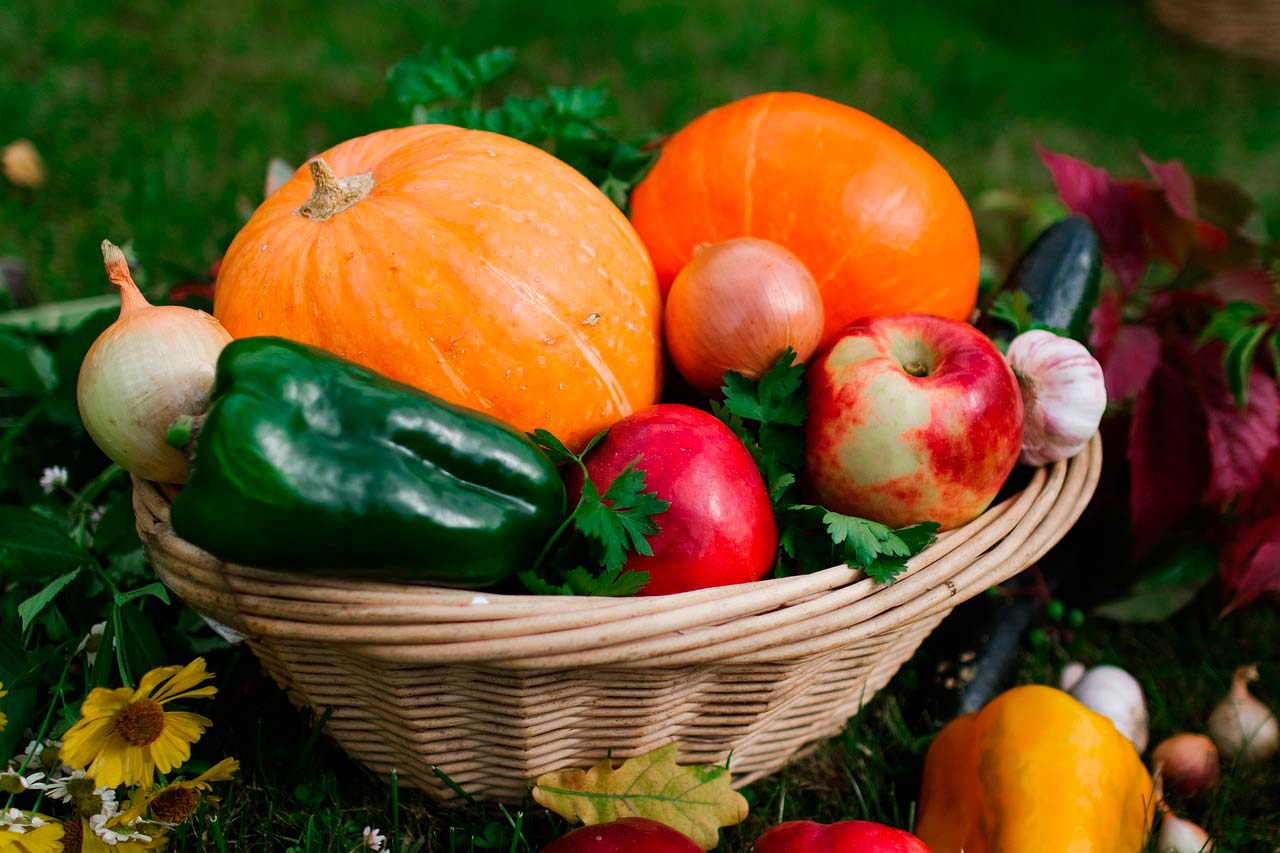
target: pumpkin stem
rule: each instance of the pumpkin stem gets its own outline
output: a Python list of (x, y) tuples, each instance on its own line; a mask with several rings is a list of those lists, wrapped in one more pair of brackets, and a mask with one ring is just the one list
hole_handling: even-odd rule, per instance
[(367, 196), (374, 186), (374, 180), (371, 172), (338, 178), (325, 160), (320, 157), (310, 160), (308, 165), (314, 184), (313, 193), (307, 202), (298, 209), (298, 213), (313, 221), (324, 221), (349, 208)]

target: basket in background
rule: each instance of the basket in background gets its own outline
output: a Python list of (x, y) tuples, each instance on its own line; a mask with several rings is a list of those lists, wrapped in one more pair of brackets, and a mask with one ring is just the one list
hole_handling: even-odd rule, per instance
[(1235, 55), (1280, 62), (1280, 0), (1151, 0), (1151, 9), (1156, 18), (1168, 28), (1192, 40)]

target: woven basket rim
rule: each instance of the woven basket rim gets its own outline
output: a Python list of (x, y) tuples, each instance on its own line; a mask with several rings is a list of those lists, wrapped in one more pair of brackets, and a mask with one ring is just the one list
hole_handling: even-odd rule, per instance
[(938, 541), (908, 561), (907, 568), (892, 584), (883, 585), (842, 564), (808, 574), (658, 596), (606, 597), (541, 596), (443, 588), (423, 584), (340, 578), (227, 564), (176, 536), (168, 524), (169, 501), (154, 484), (134, 478), (139, 533), (162, 580), (199, 611), (247, 636), (337, 646), (366, 657), (389, 662), (442, 664), (463, 663), (536, 671), (583, 665), (692, 666), (732, 659), (735, 663), (760, 663), (865, 646), (871, 654), (895, 628), (930, 617), (1003, 580), (1039, 559), (1080, 516), (1096, 485), (1101, 467), (1101, 442), (1097, 435), (1078, 456), (1036, 470), (1024, 487), (965, 526), (940, 534)]

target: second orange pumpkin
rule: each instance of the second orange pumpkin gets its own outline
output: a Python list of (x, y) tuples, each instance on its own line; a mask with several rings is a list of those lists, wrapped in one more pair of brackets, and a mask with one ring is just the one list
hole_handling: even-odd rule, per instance
[(653, 169), (632, 195), (632, 221), (651, 253), (664, 294), (698, 245), (751, 235), (781, 244), (807, 264), (823, 295), (825, 313), (824, 344), (843, 327), (858, 317), (921, 311), (959, 320), (967, 319), (975, 304), (980, 263), (972, 213), (949, 175), (926, 151), (889, 126), (851, 107), (803, 93), (770, 93), (745, 98), (704, 114), (669, 139)]
[(419, 126), (380, 132), (345, 142), (325, 152), (267, 198), (233, 241), (222, 263), (215, 291), (215, 314), (233, 336), (276, 335), (316, 345), (416, 387), (507, 421), (524, 430), (547, 428), (575, 448), (597, 431), (658, 400), (661, 388), (660, 297), (647, 251), (624, 216), (585, 177), (541, 150), (500, 135), (445, 126)]

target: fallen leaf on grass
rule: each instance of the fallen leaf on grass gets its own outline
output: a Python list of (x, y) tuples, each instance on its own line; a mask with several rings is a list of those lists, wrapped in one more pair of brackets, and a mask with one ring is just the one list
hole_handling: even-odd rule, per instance
[(644, 755), (628, 759), (616, 768), (607, 757), (589, 771), (565, 770), (544, 774), (537, 781), (532, 795), (538, 803), (567, 819), (594, 825), (629, 817), (644, 817), (660, 822), (686, 835), (705, 850), (718, 846), (720, 827), (735, 825), (745, 819), (749, 810), (746, 800), (731, 787), (731, 776), (726, 768), (718, 766), (681, 766), (677, 764), (677, 745), (672, 743)]

